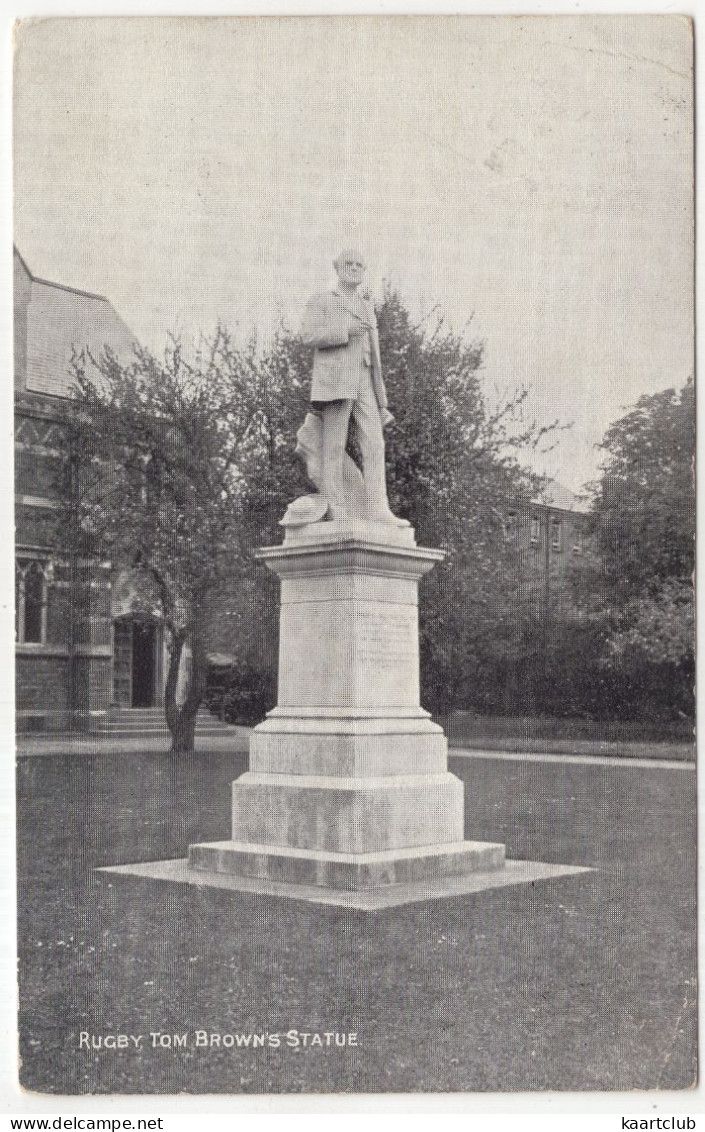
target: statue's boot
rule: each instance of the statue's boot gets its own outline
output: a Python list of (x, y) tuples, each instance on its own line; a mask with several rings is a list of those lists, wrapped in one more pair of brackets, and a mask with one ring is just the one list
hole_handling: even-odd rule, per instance
[(388, 503), (384, 463), (383, 448), (382, 454), (376, 453), (365, 463), (365, 473), (363, 482), (365, 493), (364, 516), (368, 521), (389, 523), (400, 527), (407, 527), (411, 525), (409, 521), (393, 514)]

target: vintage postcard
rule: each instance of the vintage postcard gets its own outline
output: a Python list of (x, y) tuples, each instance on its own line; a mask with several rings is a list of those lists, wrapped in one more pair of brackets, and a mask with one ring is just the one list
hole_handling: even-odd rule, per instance
[(694, 743), (694, 390), (693, 25), (685, 16), (418, 16), (55, 18), (20, 21), (14, 35), (14, 321), (19, 1083), (34, 1096), (690, 1091), (696, 1085), (696, 784)]

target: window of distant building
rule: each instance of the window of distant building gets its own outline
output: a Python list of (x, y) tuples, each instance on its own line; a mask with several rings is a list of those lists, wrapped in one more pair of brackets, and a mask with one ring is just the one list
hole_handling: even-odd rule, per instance
[(579, 554), (583, 553), (583, 532), (577, 524), (573, 527), (572, 538), (573, 543), (572, 548), (574, 553)]
[(514, 512), (509, 512), (505, 518), (504, 533), (506, 541), (510, 541), (514, 535), (515, 531), (515, 519), (516, 517)]
[(554, 551), (560, 551), (562, 547), (562, 540), (561, 521), (557, 518), (553, 518), (551, 524), (551, 546)]
[(16, 570), (16, 632), (17, 642), (23, 644), (42, 644), (46, 643), (48, 586), (51, 570), (50, 563), (36, 559), (18, 558)]
[(532, 515), (530, 523), (530, 541), (532, 545), (538, 544), (540, 539), (540, 519), (538, 515)]

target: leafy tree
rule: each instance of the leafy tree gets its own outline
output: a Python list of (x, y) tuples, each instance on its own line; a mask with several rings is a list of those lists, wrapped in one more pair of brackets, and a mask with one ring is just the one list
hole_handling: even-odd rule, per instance
[(649, 710), (655, 701), (674, 714), (693, 711), (692, 685), (694, 666), (693, 594), (695, 506), (693, 475), (694, 443), (694, 386), (691, 379), (680, 391), (672, 388), (640, 399), (632, 410), (610, 427), (601, 446), (607, 455), (602, 477), (595, 491), (593, 527), (601, 569), (593, 580), (593, 593), (605, 611), (603, 664), (628, 688), (632, 710)]
[(691, 379), (680, 391), (669, 389), (654, 395), (642, 397), (633, 409), (609, 428), (601, 445), (606, 457), (602, 478), (596, 493), (596, 532), (604, 564), (604, 577), (621, 599), (644, 593), (657, 594), (666, 580), (676, 578), (689, 581), (694, 568), (694, 500), (693, 477), (694, 439), (694, 386)]
[(478, 705), (496, 690), (496, 674), (522, 645), (532, 613), (532, 597), (515, 543), (506, 537), (507, 513), (527, 507), (539, 482), (517, 462), (516, 455), (549, 439), (557, 424), (541, 428), (524, 416), (528, 390), (521, 388), (502, 396), (493, 406), (486, 397), (482, 377), (483, 344), (448, 330), (440, 319), (431, 327), (414, 325), (398, 294), (389, 290), (377, 312), (383, 368), (396, 423), (387, 433), (388, 483), (392, 508), (411, 519), (421, 545), (439, 546), (447, 557), (422, 583), (421, 622), (422, 687), (426, 704), (436, 712)]
[[(96, 360), (83, 353), (73, 359), (74, 393), (67, 410), (68, 472), (70, 476), (63, 519), (71, 545), (85, 553), (109, 558), (115, 568), (131, 568), (141, 580), (146, 604), (157, 607), (166, 628), (169, 660), (165, 689), (165, 709), (174, 752), (193, 749), (196, 715), (205, 688), (207, 627), (221, 583), (243, 569), (241, 502), (243, 491), (241, 463), (248, 446), (246, 407), (224, 380), (215, 362), (215, 346), (201, 352), (193, 363), (186, 362), (177, 343), (172, 343), (162, 360), (136, 344), (132, 360), (125, 365), (109, 350)], [(179, 673), (186, 678), (185, 699), (177, 704)], [(187, 645), (191, 651), (191, 665), (181, 665)]]

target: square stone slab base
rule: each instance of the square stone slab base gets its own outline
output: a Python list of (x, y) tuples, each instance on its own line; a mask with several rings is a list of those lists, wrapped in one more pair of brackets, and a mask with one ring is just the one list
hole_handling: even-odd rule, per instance
[(313, 903), (373, 911), (406, 904), (466, 895), (511, 885), (525, 884), (591, 872), (589, 868), (548, 863), (508, 860), (503, 868), (457, 876), (395, 885), (364, 891), (353, 891), (326, 889), (320, 887), (195, 870), (189, 867), (188, 858), (100, 868), (94, 871), (107, 879), (131, 877), (246, 893), (300, 900)]

